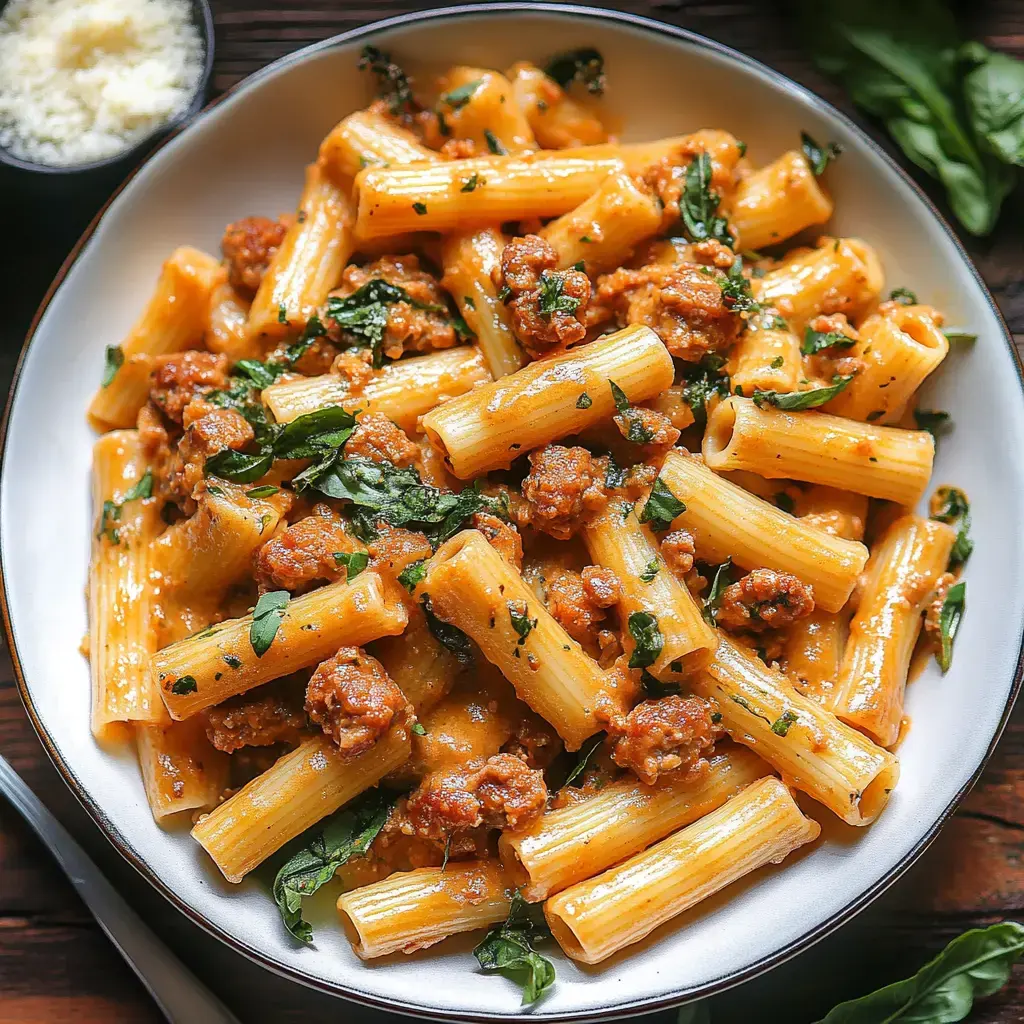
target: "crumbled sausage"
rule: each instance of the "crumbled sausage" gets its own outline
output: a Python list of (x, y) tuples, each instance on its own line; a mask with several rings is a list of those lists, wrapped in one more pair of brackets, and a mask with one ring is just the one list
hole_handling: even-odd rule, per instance
[(343, 760), (348, 760), (368, 751), (393, 725), (407, 721), (412, 710), (401, 690), (391, 679), (379, 661), (357, 647), (343, 647), (330, 659), (321, 663), (311, 677), (307, 686), (305, 708), (309, 716), (337, 746)]
[(432, 553), (431, 545), (423, 533), (392, 526), (381, 520), (377, 524), (378, 536), (369, 543), (368, 549), (371, 556), (371, 567), (386, 579), (393, 580), (410, 564), (430, 557)]
[(563, 627), (569, 635), (582, 644), (587, 644), (597, 638), (598, 631), (597, 627), (606, 617), (607, 603), (598, 603), (591, 596), (596, 590), (603, 601), (609, 594), (615, 594), (610, 603), (615, 604), (621, 591), (621, 583), (611, 570), (590, 566), (590, 587), (586, 583), (583, 575), (568, 569), (553, 568), (548, 571), (546, 591), (547, 605), (549, 612)]
[(810, 614), (814, 608), (813, 588), (793, 575), (769, 569), (756, 569), (723, 591), (717, 617), (718, 624), (727, 629), (757, 632), (783, 627)]
[(587, 515), (599, 510), (605, 504), (604, 474), (599, 469), (589, 451), (580, 447), (567, 448), (559, 445), (550, 445), (529, 453), (531, 469), (522, 484), (522, 494), (527, 504), (525, 513), (532, 526), (558, 539), (568, 539), (578, 530)]
[(612, 607), (620, 600), (622, 591), (621, 581), (613, 570), (599, 566), (592, 565), (583, 567), (582, 574), (583, 590), (588, 599), (597, 607), (603, 609)]
[[(289, 679), (265, 685), (203, 711), (206, 733), (212, 745), (219, 750), (231, 753), (248, 746), (262, 747), (282, 743), (294, 746), (299, 742), (302, 734), (309, 726), (302, 704), (301, 690), (290, 684)], [(225, 674), (236, 670), (237, 665), (227, 662), (223, 667)]]
[(680, 437), (681, 431), (673, 425), (670, 418), (662, 412), (648, 408), (632, 406), (624, 413), (620, 413), (613, 418), (615, 424), (623, 438), (641, 444), (650, 449), (670, 449)]
[[(416, 305), (403, 301), (386, 305), (387, 319), (382, 342), (382, 351), (389, 359), (397, 359), (406, 351), (426, 351), (451, 347), (459, 340), (447, 312), (447, 298), (436, 278), (422, 269), (416, 255), (383, 256), (364, 266), (351, 265), (343, 271), (339, 289), (331, 294), (345, 298), (373, 280), (382, 280), (403, 290)], [(335, 340), (344, 333), (326, 318), (329, 337)]]
[(657, 333), (673, 356), (695, 363), (708, 353), (723, 351), (731, 347), (737, 338), (742, 320), (725, 305), (721, 287), (705, 268), (689, 262), (675, 266), (653, 264), (634, 270), (622, 268), (599, 278), (596, 296), (598, 306), (616, 313), (627, 324), (646, 324)]
[[(178, 458), (166, 467), (172, 475), (169, 479), (169, 489), (185, 497), (190, 496), (199, 482), (204, 479), (204, 465), (207, 458), (225, 449), (241, 450), (254, 438), (253, 428), (240, 413), (230, 409), (223, 409), (207, 406), (208, 410), (200, 417), (189, 423), (178, 444)], [(187, 409), (186, 422), (192, 410), (198, 403), (194, 400)]]
[(693, 569), (695, 552), (695, 543), (692, 534), (683, 528), (666, 534), (661, 542), (661, 553), (670, 569), (677, 578), (681, 580)]
[(577, 270), (557, 271), (558, 255), (554, 248), (542, 238), (533, 234), (513, 239), (504, 247), (501, 258), (501, 279), (513, 294), (507, 304), (511, 311), (514, 332), (526, 350), (535, 358), (557, 347), (563, 348), (583, 340), (586, 334), (584, 318), (591, 294), (591, 284), (586, 274)]
[(178, 424), (182, 423), (185, 409), (193, 398), (227, 386), (229, 361), (225, 355), (190, 350), (158, 358), (156, 367), (151, 374), (150, 399), (169, 419)]
[(521, 831), (530, 825), (545, 809), (548, 795), (542, 771), (529, 768), (520, 758), (508, 753), (500, 753), (490, 757), (482, 766), (460, 766), (435, 773), (427, 777), (408, 798), (407, 811), (413, 832), (426, 838), (441, 839), (460, 831), (480, 826)]
[(368, 349), (349, 349), (339, 354), (334, 360), (331, 367), (331, 371), (344, 379), (348, 386), (348, 395), (354, 397), (361, 393), (375, 374), (372, 364), (372, 352)]
[(350, 551), (352, 543), (343, 528), (326, 505), (317, 505), (312, 515), (297, 521), (262, 545), (257, 551), (255, 573), (261, 592), (282, 589), (293, 591), (300, 590), (315, 580), (334, 580), (340, 578), (346, 570), (337, 565), (334, 553)]
[(478, 512), (471, 518), (471, 526), (483, 534), (488, 541), (506, 561), (518, 570), (522, 568), (523, 552), (522, 539), (517, 529), (497, 516), (487, 512)]
[(612, 759), (621, 767), (632, 770), (642, 781), (652, 785), (660, 775), (676, 770), (691, 774), (704, 768), (702, 756), (713, 748), (714, 733), (709, 706), (699, 698), (674, 695), (652, 700), (644, 700), (627, 715), (614, 718), (607, 729), (612, 740)]
[(222, 252), (228, 265), (229, 282), (237, 291), (250, 297), (256, 293), (268, 265), (283, 240), (287, 226), (281, 222), (260, 216), (244, 218), (227, 226), (221, 242)]
[(443, 158), (451, 160), (472, 158), (478, 155), (475, 140), (468, 138), (461, 139), (448, 139), (440, 148), (440, 153)]
[(354, 430), (345, 445), (345, 457), (360, 456), (379, 463), (390, 463), (398, 467), (406, 467), (413, 464), (420, 456), (420, 449), (409, 438), (403, 430), (381, 413), (366, 413), (361, 415)]

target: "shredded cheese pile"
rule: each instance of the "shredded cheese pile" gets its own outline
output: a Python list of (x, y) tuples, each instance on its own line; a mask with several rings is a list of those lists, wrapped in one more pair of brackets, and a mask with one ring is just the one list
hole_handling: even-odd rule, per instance
[(202, 72), (204, 49), (186, 0), (11, 0), (0, 13), (0, 146), (20, 159), (59, 167), (88, 163), (118, 154), (182, 112), (191, 100)]

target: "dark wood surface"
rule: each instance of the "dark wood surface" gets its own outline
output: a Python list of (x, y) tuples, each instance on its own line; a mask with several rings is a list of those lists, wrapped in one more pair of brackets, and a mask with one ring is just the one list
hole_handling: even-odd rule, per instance
[[(1015, 715), (981, 781), (927, 853), (885, 896), (836, 934), (770, 974), (714, 999), (714, 1024), (769, 1022), (800, 1024), (820, 1018), (835, 1003), (909, 974), (963, 929), (1007, 918), (1024, 919), (1024, 706)], [(94, 923), (46, 852), (7, 804), (0, 800), (0, 1024), (157, 1021), (160, 1017), (147, 995)], [(179, 915), (124, 862), (87, 817), (48, 760), (22, 709), (6, 650), (0, 654), (0, 751), (79, 839), (124, 894), (200, 977), (219, 993), (244, 1022), (313, 1022), (339, 1019), (378, 1024), (384, 1016), (313, 993), (275, 977), (235, 955)], [(0, 177), (0, 224), (5, 228), (0, 258), (7, 287), (0, 318), (0, 381), (6, 387), (31, 315), (64, 257), (116, 181), (54, 186)], [(214, 0), (217, 37), (213, 94), (219, 94), (265, 64), (300, 47), (361, 24), (432, 5), (392, 0), (266, 0)], [(753, 56), (805, 84), (856, 117), (842, 93), (813, 70), (782, 11), (760, 2), (639, 2), (595, 5), (647, 15), (703, 33)], [(965, 241), (1019, 341), (1024, 343), (1024, 190), (1018, 189), (991, 239)], [(994, 0), (963, 6), (964, 31), (991, 46), (1024, 56), (1024, 2)], [(1005, 1024), (1024, 1020), (1024, 971), (1019, 967), (1006, 991), (977, 1005), (972, 1021)], [(672, 1013), (649, 1018), (669, 1024)]]

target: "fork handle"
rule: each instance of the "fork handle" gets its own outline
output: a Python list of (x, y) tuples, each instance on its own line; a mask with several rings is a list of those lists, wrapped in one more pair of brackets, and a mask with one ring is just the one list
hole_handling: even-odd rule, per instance
[(238, 1020), (184, 965), (158, 938), (112, 886), (81, 847), (27, 786), (4, 758), (0, 755), (0, 789), (49, 849), (102, 929), (151, 995), (167, 1020), (173, 1024), (239, 1024)]

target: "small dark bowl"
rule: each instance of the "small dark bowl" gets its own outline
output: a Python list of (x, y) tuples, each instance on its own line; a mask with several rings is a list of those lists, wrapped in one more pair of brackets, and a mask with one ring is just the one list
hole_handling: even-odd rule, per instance
[[(104, 159), (83, 164), (56, 166), (27, 161), (14, 156), (0, 145), (0, 165), (5, 165), (6, 176), (21, 185), (28, 185), (31, 178), (38, 176), (33, 190), (50, 191), (55, 182), (73, 178), (78, 184), (93, 183), (93, 179), (117, 183), (124, 178), (144, 154), (160, 139), (191, 120), (205, 104), (213, 65), (214, 49), (214, 31), (213, 18), (208, 0), (190, 0), (192, 19), (200, 34), (205, 49), (202, 71), (190, 103), (182, 113), (154, 130), (128, 148)], [(0, 0), (0, 11), (6, 4), (6, 0)]]

